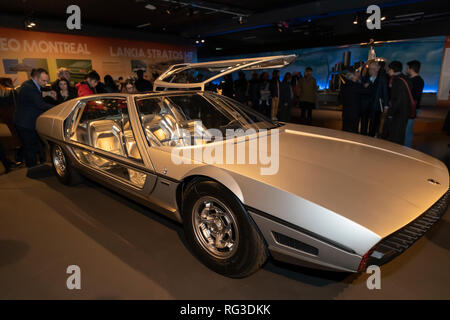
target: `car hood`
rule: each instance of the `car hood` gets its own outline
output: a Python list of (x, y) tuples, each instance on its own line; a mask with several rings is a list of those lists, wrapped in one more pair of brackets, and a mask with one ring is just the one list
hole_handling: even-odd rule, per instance
[[(238, 177), (244, 177), (301, 198), (338, 214), (370, 230), (380, 236), (384, 237), (404, 226), (428, 209), (449, 189), (449, 177), (447, 167), (437, 159), (411, 149), (379, 139), (339, 131), (300, 125), (287, 124), (269, 135), (277, 135), (279, 148), (272, 155), (273, 160), (278, 157), (278, 169), (275, 174), (263, 175), (261, 170), (269, 165), (258, 164), (252, 165), (227, 164), (219, 166)], [(259, 209), (270, 208), (274, 209), (273, 203), (276, 199), (256, 193), (255, 188), (243, 189), (242, 191), (245, 204)], [(246, 152), (255, 152), (256, 145), (248, 140), (244, 142)], [(277, 139), (268, 139), (269, 151)], [(430, 183), (430, 178), (440, 184)], [(273, 215), (277, 212), (267, 211)]]

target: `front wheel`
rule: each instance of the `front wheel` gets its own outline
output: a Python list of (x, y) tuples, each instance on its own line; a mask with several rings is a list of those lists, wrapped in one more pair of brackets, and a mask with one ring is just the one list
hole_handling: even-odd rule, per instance
[(73, 185), (79, 183), (82, 179), (78, 172), (71, 166), (70, 160), (61, 146), (57, 144), (53, 144), (51, 148), (51, 157), (54, 171), (60, 182), (67, 185)]
[(214, 181), (203, 180), (192, 184), (188, 187), (184, 195), (183, 213), (185, 234), (188, 242), (195, 253), (203, 263), (211, 269), (221, 274), (235, 278), (241, 278), (249, 275), (259, 269), (267, 259), (267, 250), (265, 244), (254, 223), (238, 199), (226, 188)]

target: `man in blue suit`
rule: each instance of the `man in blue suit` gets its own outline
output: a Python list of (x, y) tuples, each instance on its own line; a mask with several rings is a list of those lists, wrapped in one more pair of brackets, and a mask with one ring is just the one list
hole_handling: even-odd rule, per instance
[(56, 100), (56, 93), (53, 91), (41, 91), (49, 82), (49, 77), (48, 72), (44, 69), (40, 68), (38, 69), (33, 69), (31, 75), (31, 79), (24, 82), (19, 89), (15, 114), (15, 123), (19, 137), (22, 144), (25, 161), (27, 167), (32, 167), (37, 165), (37, 156), (39, 156), (40, 163), (45, 163), (45, 152), (36, 130), (36, 119), (43, 113), (55, 105), (44, 102), (44, 97), (49, 96)]

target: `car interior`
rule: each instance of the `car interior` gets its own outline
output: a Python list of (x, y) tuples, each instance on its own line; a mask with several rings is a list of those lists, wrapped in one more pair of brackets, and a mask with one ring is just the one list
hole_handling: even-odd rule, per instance
[[(116, 108), (114, 112), (103, 114), (98, 110), (105, 111), (106, 106), (98, 101), (89, 101), (82, 104), (74, 116), (71, 139), (86, 145), (111, 153), (124, 157), (140, 161), (142, 159), (136, 143), (127, 112), (122, 111), (127, 110), (123, 103)], [(109, 159), (87, 152), (76, 152), (81, 161), (99, 169), (114, 173), (136, 185), (143, 186), (146, 175), (121, 165)]]

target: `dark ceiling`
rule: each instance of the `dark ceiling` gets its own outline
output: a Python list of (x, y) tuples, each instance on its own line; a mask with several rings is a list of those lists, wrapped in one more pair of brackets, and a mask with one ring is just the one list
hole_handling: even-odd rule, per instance
[[(0, 3), (0, 25), (14, 27), (23, 27), (23, 21), (28, 18), (37, 21), (36, 30), (87, 34), (92, 35), (125, 37), (135, 39), (188, 43), (197, 45), (199, 57), (277, 50), (361, 42), (366, 42), (371, 38), (378, 40), (389, 40), (436, 35), (450, 35), (450, 2), (433, 0), (379, 0), (324, 0), (320, 1), (248, 0), (243, 1), (223, 0), (202, 1), (148, 0), (124, 0), (118, 1), (96, 0), (62, 0), (56, 1), (30, 0), (2, 1)], [(65, 29), (66, 7), (74, 3), (81, 8), (82, 24), (82, 31), (69, 31)], [(386, 18), (382, 23), (381, 30), (368, 30), (364, 22), (368, 16), (365, 12), (367, 6), (375, 3), (381, 7), (381, 15)], [(144, 7), (151, 4), (153, 10)], [(358, 25), (352, 22), (358, 18)]]

